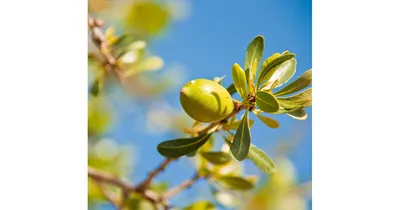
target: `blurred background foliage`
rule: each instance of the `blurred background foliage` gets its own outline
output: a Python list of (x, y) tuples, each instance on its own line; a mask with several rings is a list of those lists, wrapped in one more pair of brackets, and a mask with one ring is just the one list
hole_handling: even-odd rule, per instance
[[(180, 86), (186, 82), (188, 74), (193, 78), (203, 72), (190, 73), (180, 61), (167, 62), (163, 57), (171, 57), (167, 54), (159, 54), (152, 50), (153, 43), (160, 43), (170, 40), (177, 32), (168, 29), (185, 22), (198, 25), (198, 21), (190, 22), (191, 12), (195, 11), (205, 16), (211, 15), (210, 21), (228, 12), (220, 10), (221, 6), (215, 5), (221, 14), (210, 12), (204, 4), (196, 8), (196, 2), (180, 0), (88, 0), (89, 14), (104, 21), (103, 28), (112, 54), (116, 56), (118, 64), (126, 81), (122, 84), (104, 68), (104, 60), (99, 50), (91, 40), (89, 32), (88, 55), (89, 85), (88, 96), (88, 166), (107, 172), (132, 183), (140, 182), (146, 174), (163, 159), (156, 151), (156, 144), (172, 137), (187, 136), (193, 121), (182, 110), (177, 99)], [(165, 172), (166, 175), (161, 175), (151, 187), (156, 191), (165, 191), (169, 186), (174, 185), (190, 177), (195, 168), (205, 164), (210, 171), (218, 171), (218, 175), (242, 175), (255, 188), (251, 190), (241, 190), (242, 184), (237, 189), (211, 180), (197, 183), (186, 195), (178, 195), (171, 201), (179, 205), (177, 209), (205, 210), (210, 209), (286, 210), (303, 210), (310, 209), (311, 189), (311, 167), (301, 168), (301, 164), (296, 165), (290, 157), (291, 152), (295, 152), (310, 156), (310, 150), (305, 149), (295, 150), (306, 136), (310, 138), (311, 114), (306, 124), (280, 123), (284, 133), (271, 135), (271, 138), (279, 140), (275, 144), (267, 143), (262, 146), (274, 157), (278, 170), (274, 175), (266, 176), (252, 168), (233, 159), (221, 165), (208, 164), (204, 157), (183, 158)], [(88, 179), (88, 191), (89, 209), (115, 209), (107, 201), (94, 180)], [(243, 62), (230, 59), (225, 69), (214, 69), (217, 64), (209, 63), (210, 69), (202, 76), (210, 79), (226, 75), (230, 78), (230, 67), (235, 62)], [(222, 137), (216, 137), (207, 143), (200, 149), (207, 151), (217, 148), (228, 153), (229, 149)], [(137, 209), (141, 210), (152, 209), (151, 205), (137, 196), (131, 195), (126, 209)], [(238, 44), (235, 51), (242, 54), (250, 38), (258, 34), (253, 34), (249, 37), (244, 37), (245, 42)], [(298, 170), (308, 170), (306, 177), (298, 178)], [(260, 136), (268, 135), (271, 130), (262, 127)], [(239, 31), (255, 25), (243, 25), (236, 23)], [(198, 48), (188, 46), (188, 51), (180, 53), (190, 54)], [(297, 50), (291, 50), (298, 54), (298, 63), (305, 62)], [(275, 42), (266, 36), (266, 49), (270, 46), (269, 42)], [(210, 48), (210, 54), (204, 54), (203, 59), (215, 55)], [(109, 190), (118, 193), (118, 189), (108, 185)], [(224, 79), (223, 85), (230, 84), (231, 79)], [(217, 36), (210, 26), (210, 35)], [(226, 9), (229, 10), (230, 3), (225, 1)], [(275, 52), (282, 52), (282, 49), (270, 49)], [(220, 42), (224, 42), (224, 37), (217, 37)], [(221, 48), (220, 44), (216, 43), (214, 48)], [(191, 41), (196, 42), (196, 37), (190, 37)], [(206, 1), (212, 7), (214, 1)], [(256, 26), (268, 28), (268, 24)], [(300, 69), (299, 75), (307, 69)], [(174, 53), (176, 49), (172, 49), (168, 53)], [(228, 26), (236, 22), (227, 22)], [(234, 37), (240, 34), (229, 34)], [(173, 43), (180, 46), (184, 43)], [(239, 6), (247, 3), (242, 1)], [(222, 31), (225, 26), (220, 25)]]

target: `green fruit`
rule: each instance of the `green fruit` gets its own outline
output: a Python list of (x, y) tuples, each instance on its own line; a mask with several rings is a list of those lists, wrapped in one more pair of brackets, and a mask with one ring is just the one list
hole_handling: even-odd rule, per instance
[(216, 82), (211, 80), (205, 79), (197, 79), (191, 81), (184, 85), (180, 92), (180, 99), (181, 105), (184, 110), (189, 116), (198, 121), (203, 122), (214, 122), (223, 120), (231, 114), (234, 108), (234, 105), (231, 97), (228, 91), (222, 86)]

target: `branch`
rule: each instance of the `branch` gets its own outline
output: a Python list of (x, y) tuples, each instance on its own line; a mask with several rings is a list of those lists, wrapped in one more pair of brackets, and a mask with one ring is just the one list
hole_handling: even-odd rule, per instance
[(106, 189), (106, 187), (103, 182), (100, 181), (95, 179), (96, 184), (99, 186), (101, 192), (106, 199), (112, 204), (116, 207), (119, 206), (118, 201), (118, 200), (117, 196)]
[(119, 209), (122, 209), (129, 194), (133, 192), (139, 193), (144, 199), (148, 200), (151, 204), (155, 205), (160, 199), (158, 194), (148, 189), (147, 188), (144, 192), (135, 187), (131, 185), (108, 173), (95, 169), (91, 167), (88, 167), (88, 175), (93, 179), (99, 184), (99, 187), (104, 189), (104, 185), (101, 184), (106, 183), (119, 187), (122, 191), (123, 195), (119, 204), (119, 205), (115, 198), (114, 198), (109, 194), (105, 194), (108, 192), (103, 191), (105, 197)]
[(170, 163), (175, 159), (167, 158), (160, 164), (160, 166), (156, 168), (156, 169), (149, 173), (148, 177), (141, 183), (136, 187), (139, 191), (143, 191), (146, 190), (151, 183), (152, 181), (155, 177), (157, 175), (165, 169), (169, 163)]
[(89, 14), (88, 17), (88, 25), (91, 31), (92, 36), (92, 40), (96, 46), (99, 50), (101, 54), (104, 58), (106, 62), (105, 62), (104, 66), (107, 70), (108, 71), (114, 74), (122, 84), (124, 83), (124, 79), (122, 74), (120, 70), (117, 66), (117, 60), (111, 53), (108, 42), (101, 28), (104, 24), (102, 20), (92, 18)]
[(124, 182), (117, 177), (111, 175), (102, 171), (95, 169), (91, 167), (88, 167), (88, 174), (89, 176), (97, 181), (104, 182), (114, 185), (122, 189), (130, 190), (131, 191), (136, 190), (132, 186), (125, 182)]
[[(174, 159), (166, 158), (156, 169), (149, 173), (148, 177), (142, 182), (135, 187), (123, 181), (116, 177), (109, 174), (90, 167), (88, 169), (88, 173), (89, 177), (93, 178), (102, 190), (105, 197), (112, 203), (118, 207), (118, 209), (122, 209), (129, 194), (133, 192), (139, 193), (143, 198), (147, 200), (156, 208), (157, 203), (161, 203), (167, 210), (168, 208), (167, 202), (169, 198), (192, 186), (195, 182), (201, 178), (200, 174), (197, 172), (195, 176), (191, 179), (186, 181), (162, 194), (161, 196), (148, 188), (155, 177), (167, 167)], [(124, 78), (120, 70), (117, 65), (117, 59), (112, 54), (104, 34), (101, 28), (104, 24), (101, 20), (92, 18), (89, 14), (88, 19), (88, 25), (91, 31), (92, 36), (92, 40), (100, 52), (105, 61), (104, 66), (108, 72), (110, 72), (114, 74), (123, 85), (124, 83)], [(212, 123), (202, 130), (197, 133), (200, 135), (206, 133), (218, 128), (218, 126), (226, 122), (230, 118), (242, 110), (247, 108), (238, 101), (233, 101), (235, 108), (233, 112), (225, 119), (221, 121)], [(122, 191), (122, 196), (120, 204), (118, 205), (114, 195), (112, 196), (106, 191), (105, 191), (103, 183), (107, 183), (119, 187)]]

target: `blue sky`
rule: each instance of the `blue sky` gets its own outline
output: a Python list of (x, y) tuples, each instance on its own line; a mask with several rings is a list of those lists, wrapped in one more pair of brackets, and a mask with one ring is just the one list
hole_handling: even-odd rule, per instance
[[(223, 85), (228, 86), (231, 82), (231, 67), (235, 62), (243, 65), (247, 44), (257, 35), (263, 35), (265, 40), (264, 59), (273, 53), (288, 50), (296, 54), (297, 62), (297, 70), (294, 78), (298, 77), (305, 71), (312, 68), (311, 46), (311, 0), (252, 0), (246, 1), (208, 0), (190, 1), (191, 8), (189, 17), (183, 21), (174, 23), (163, 36), (154, 41), (150, 46), (153, 53), (162, 57), (167, 65), (177, 63), (181, 64), (186, 68), (185, 79), (180, 86), (187, 81), (198, 78), (207, 78), (211, 79), (216, 76), (226, 75)], [(256, 120), (255, 127), (251, 130), (253, 143), (271, 153), (280, 141), (293, 137), (293, 129), (299, 129), (304, 133), (299, 144), (289, 155), (290, 159), (294, 162), (298, 175), (299, 182), (311, 180), (311, 121), (312, 117), (311, 108), (306, 108), (309, 115), (308, 119), (304, 121), (297, 121), (287, 116), (281, 115), (273, 117), (280, 122), (280, 129), (270, 129)], [(134, 143), (139, 149), (137, 156), (139, 161), (134, 169), (133, 180), (140, 180), (163, 159), (156, 151), (156, 147), (159, 142), (176, 137), (176, 134), (169, 134), (157, 135), (146, 133), (140, 127), (135, 127), (144, 116), (139, 115), (123, 114), (129, 112), (126, 107), (120, 110), (120, 120), (108, 135), (123, 143)], [(185, 160), (181, 160), (176, 163), (172, 164), (169, 170), (159, 176), (157, 180), (171, 181), (172, 184), (176, 184), (192, 176), (193, 170)], [(179, 97), (179, 86), (164, 97), (176, 108), (180, 110)], [(200, 183), (184, 194), (195, 197), (198, 189), (204, 189), (205, 183)], [(248, 173), (259, 173), (256, 167), (246, 163)]]

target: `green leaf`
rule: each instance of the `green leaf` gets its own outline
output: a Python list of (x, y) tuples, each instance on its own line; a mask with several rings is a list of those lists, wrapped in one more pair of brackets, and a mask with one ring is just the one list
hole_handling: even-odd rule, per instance
[(195, 203), (183, 208), (182, 210), (215, 210), (215, 208), (214, 204), (208, 201), (199, 201)]
[(228, 92), (232, 95), (237, 92), (236, 88), (235, 88), (234, 84), (230, 84), (232, 85), (228, 86), (228, 88), (226, 88)]
[(268, 81), (274, 74), (279, 68), (278, 67), (278, 66), (291, 59), (295, 57), (295, 54), (290, 53), (288, 54), (282, 55), (279, 57), (273, 60), (264, 67), (264, 69), (261, 69), (260, 74), (257, 81), (257, 87), (264, 81)]
[(123, 209), (130, 210), (137, 210), (142, 208), (143, 204), (142, 200), (140, 196), (136, 194), (130, 194), (128, 198), (126, 199), (125, 204)]
[(201, 152), (201, 155), (210, 162), (216, 165), (222, 165), (227, 163), (231, 161), (231, 157), (230, 154), (223, 152)]
[(154, 184), (153, 183), (150, 187), (150, 189), (158, 193), (161, 193), (169, 189), (169, 183), (167, 182), (159, 182), (161, 183)]
[(90, 92), (92, 96), (97, 96), (99, 94), (100, 90), (100, 82), (97, 78), (92, 84), (90, 88)]
[(253, 144), (252, 145), (251, 143), (248, 157), (259, 169), (268, 174), (272, 174), (276, 172), (276, 166), (272, 159), (268, 156), (269, 155), (257, 147)]
[(289, 54), (290, 53), (289, 50), (285, 50), (287, 51), (284, 51), (281, 55)]
[(291, 112), (293, 112), (301, 108), (301, 106), (297, 106), (297, 107), (290, 109), (286, 109), (282, 107), (280, 107), (280, 109), (276, 112), (270, 114), (285, 114)]
[(312, 102), (312, 88), (310, 88), (306, 90), (295, 95), (289, 97), (281, 98), (282, 97), (277, 98), (279, 102), (280, 106), (281, 106), (286, 109), (305, 108), (311, 106)]
[(274, 54), (267, 58), (263, 63), (260, 69), (262, 70), (270, 63), (274, 60), (280, 57), (282, 55), (279, 53), (274, 53)]
[(194, 157), (196, 154), (197, 150), (194, 151), (185, 155), (188, 157)]
[(276, 76), (278, 79), (278, 83), (276, 86), (276, 87), (280, 87), (292, 78), (296, 71), (296, 60), (297, 59), (293, 58), (288, 61), (287, 61), (280, 65), (276, 71), (277, 76)]
[(240, 161), (244, 160), (247, 156), (248, 155), (251, 138), (249, 124), (248, 114), (248, 110), (246, 110), (245, 114), (241, 122), (235, 135), (231, 146), (230, 149), (233, 155), (236, 159)]
[(254, 184), (250, 181), (244, 178), (235, 176), (231, 176), (227, 175), (229, 176), (222, 176), (218, 178), (218, 181), (222, 183), (228, 187), (233, 190), (249, 190), (253, 188), (254, 188)]
[(264, 91), (260, 91), (256, 93), (256, 104), (258, 107), (260, 109), (265, 112), (270, 113), (275, 112), (279, 110), (279, 105), (278, 101), (271, 93)]
[(232, 76), (234, 83), (235, 88), (238, 92), (240, 96), (243, 100), (247, 100), (247, 88), (246, 77), (245, 73), (239, 64), (235, 63), (232, 68)]
[[(231, 123), (226, 124), (225, 127), (226, 127), (232, 130), (237, 130), (241, 122), (241, 120), (238, 120), (234, 121)], [(254, 124), (254, 120), (249, 119), (249, 123), (250, 129)]]
[[(250, 42), (250, 43), (247, 48), (245, 59), (244, 69), (246, 70), (251, 68), (252, 67), (252, 63), (254, 60), (255, 58), (257, 61), (258, 62), (254, 65), (258, 67), (259, 64), (257, 64), (261, 61), (263, 53), (264, 47), (264, 40), (263, 36), (259, 36), (261, 35), (257, 36)], [(256, 73), (254, 72), (253, 72), (254, 74)]]
[(303, 73), (303, 75), (293, 82), (285, 87), (274, 94), (276, 96), (286, 95), (297, 92), (298, 91), (303, 89), (308, 86), (312, 83), (312, 71), (311, 69)]
[(259, 119), (266, 125), (271, 128), (278, 128), (279, 126), (279, 122), (271, 118), (265, 116), (257, 115), (256, 115), (258, 118)]
[(298, 109), (292, 112), (285, 113), (289, 116), (295, 119), (300, 120), (306, 120), (308, 115), (307, 114), (305, 110), (301, 108), (302, 109)]
[(166, 157), (173, 158), (177, 158), (184, 155), (191, 153), (195, 151), (199, 148), (205, 143), (206, 143), (208, 139), (212, 134), (212, 133), (206, 134), (208, 133), (192, 138), (186, 138), (171, 140), (160, 143), (157, 147), (158, 152), (162, 155)]

